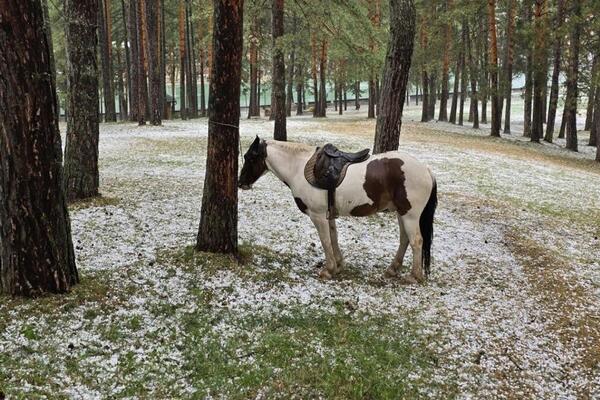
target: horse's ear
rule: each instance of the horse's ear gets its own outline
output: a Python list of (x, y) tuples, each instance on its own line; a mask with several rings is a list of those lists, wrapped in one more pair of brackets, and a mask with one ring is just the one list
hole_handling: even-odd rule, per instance
[(258, 135), (257, 135), (253, 143), (253, 145), (257, 145), (260, 144), (260, 139)]

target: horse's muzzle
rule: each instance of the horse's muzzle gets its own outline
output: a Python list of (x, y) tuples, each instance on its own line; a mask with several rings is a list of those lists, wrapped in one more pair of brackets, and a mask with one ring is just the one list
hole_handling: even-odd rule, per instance
[(249, 185), (239, 184), (238, 187), (239, 188), (243, 190), (250, 190), (252, 187), (252, 185)]

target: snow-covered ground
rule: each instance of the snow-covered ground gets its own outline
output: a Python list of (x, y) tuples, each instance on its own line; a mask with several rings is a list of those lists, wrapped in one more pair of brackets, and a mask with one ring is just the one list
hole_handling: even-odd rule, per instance
[[(270, 173), (257, 182), (252, 191), (240, 191), (239, 238), (245, 249), (258, 249), (249, 264), (238, 268), (183, 249), (194, 242), (199, 219), (206, 150), (207, 120), (166, 121), (162, 127), (110, 124), (101, 126), (101, 192), (110, 202), (72, 209), (72, 227), (82, 285), (69, 296), (30, 301), (0, 300), (0, 391), (15, 397), (133, 398), (142, 397), (277, 397), (275, 390), (290, 372), (272, 365), (268, 377), (257, 384), (225, 372), (225, 383), (215, 383), (220, 369), (198, 375), (214, 337), (219, 352), (233, 351), (237, 370), (264, 368), (268, 355), (253, 352), (273, 327), (267, 322), (302, 313), (335, 317), (341, 313), (352, 326), (363, 326), (389, 341), (388, 335), (405, 335), (393, 327), (412, 327), (416, 345), (426, 349), (430, 361), (419, 363), (417, 348), (407, 363), (415, 369), (406, 373), (396, 392), (439, 398), (598, 398), (600, 392), (600, 168), (577, 163), (594, 157), (591, 152), (576, 156), (556, 147), (492, 141), (479, 132), (438, 123), (419, 124), (406, 119), (400, 146), (429, 164), (437, 177), (439, 194), (431, 280), (422, 286), (403, 286), (382, 276), (399, 243), (395, 216), (384, 214), (362, 219), (339, 220), (340, 244), (349, 268), (335, 281), (319, 281), (316, 265), (323, 259), (318, 237), (308, 218), (297, 209), (289, 190)], [(362, 111), (320, 120), (295, 116), (288, 121), (288, 139), (311, 143), (333, 142), (349, 150), (371, 146), (374, 127)], [(299, 336), (307, 353), (329, 360), (341, 357), (340, 349), (329, 340)], [(255, 135), (271, 137), (273, 125), (269, 120), (241, 120), (242, 147), (246, 148)], [(297, 395), (330, 397), (315, 384), (298, 380)], [(392, 364), (380, 368), (393, 375), (406, 366)], [(357, 356), (343, 361), (360, 372), (362, 367)], [(400, 392), (400, 385), (407, 385), (413, 392)], [(484, 146), (492, 142), (495, 151), (487, 151)], [(386, 352), (401, 351), (393, 346), (386, 347)], [(370, 349), (349, 348), (359, 354)], [(378, 327), (378, 317), (388, 322)], [(252, 384), (261, 390), (247, 391)]]

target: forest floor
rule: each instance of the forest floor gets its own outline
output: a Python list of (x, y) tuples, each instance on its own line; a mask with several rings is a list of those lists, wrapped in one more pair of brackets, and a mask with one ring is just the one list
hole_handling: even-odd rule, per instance
[[(315, 228), (297, 208), (287, 187), (269, 173), (249, 191), (240, 192), (239, 233), (244, 263), (238, 264), (226, 257), (196, 253), (192, 250), (199, 219), (206, 151), (207, 120), (166, 121), (163, 127), (138, 127), (132, 124), (101, 125), (100, 160), (102, 198), (71, 206), (72, 227), (81, 282), (70, 294), (31, 300), (0, 299), (0, 398), (342, 398), (508, 398), (600, 398), (600, 169), (589, 150), (575, 154), (553, 145), (534, 145), (522, 140), (490, 139), (485, 132), (443, 124), (412, 122), (408, 111), (400, 146), (429, 164), (437, 177), (439, 194), (430, 282), (415, 287), (382, 277), (398, 246), (398, 228), (393, 215), (383, 214), (361, 219), (339, 219), (340, 243), (349, 267), (334, 281), (319, 280), (316, 266), (323, 257)], [(320, 120), (295, 116), (288, 121), (289, 140), (319, 144), (330, 141), (350, 150), (371, 146), (374, 125), (362, 111)], [(242, 146), (245, 150), (256, 134), (271, 137), (272, 121), (244, 119), (241, 123)]]

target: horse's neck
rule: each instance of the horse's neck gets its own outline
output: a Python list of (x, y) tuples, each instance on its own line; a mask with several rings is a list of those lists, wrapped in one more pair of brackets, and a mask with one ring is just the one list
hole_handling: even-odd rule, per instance
[(299, 152), (286, 147), (285, 145), (280, 145), (275, 141), (269, 141), (267, 144), (267, 157), (266, 162), (269, 169), (271, 171), (281, 180), (287, 183), (291, 183), (296, 175), (303, 173), (306, 162), (311, 155), (307, 152)]

